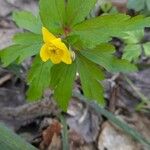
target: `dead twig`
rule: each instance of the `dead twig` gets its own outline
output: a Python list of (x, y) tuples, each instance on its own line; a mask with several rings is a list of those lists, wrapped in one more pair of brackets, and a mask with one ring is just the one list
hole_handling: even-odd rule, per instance
[(13, 75), (12, 74), (9, 74), (5, 75), (5, 76), (0, 78), (0, 86), (4, 84), (6, 82), (11, 79)]
[(0, 121), (4, 121), (7, 124), (11, 123), (10, 125), (14, 126), (16, 130), (20, 125), (23, 125), (34, 120), (35, 119), (43, 116), (54, 115), (52, 116), (57, 116), (60, 112), (53, 100), (46, 99), (44, 100), (32, 103), (26, 104), (25, 104), (21, 106), (15, 107), (17, 108), (5, 107), (0, 109)]

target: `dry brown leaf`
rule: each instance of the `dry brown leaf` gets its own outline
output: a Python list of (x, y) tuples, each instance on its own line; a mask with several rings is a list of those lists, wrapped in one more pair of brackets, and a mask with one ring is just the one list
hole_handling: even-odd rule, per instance
[(54, 133), (51, 143), (48, 148), (48, 150), (61, 150), (61, 141), (60, 136), (59, 136), (55, 133)]
[(61, 133), (61, 125), (57, 120), (53, 120), (52, 124), (46, 129), (43, 131), (42, 136), (43, 140), (41, 144), (40, 143), (40, 148), (43, 149), (44, 147), (48, 147), (51, 143), (54, 135), (56, 134), (58, 137)]
[(101, 150), (106, 150), (104, 149), (111, 150), (141, 150), (141, 145), (135, 142), (131, 137), (127, 135), (123, 132), (110, 124), (109, 122), (105, 122), (103, 125), (102, 130), (99, 137), (98, 142), (98, 149)]

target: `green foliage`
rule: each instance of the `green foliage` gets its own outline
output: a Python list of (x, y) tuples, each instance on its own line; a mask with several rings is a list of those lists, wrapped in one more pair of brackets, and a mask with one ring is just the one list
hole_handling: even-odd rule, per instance
[(141, 16), (137, 16), (132, 18), (130, 16), (123, 14), (113, 14), (111, 15), (106, 15), (102, 16), (92, 19), (88, 20), (76, 25), (73, 29), (73, 33), (72, 31), (71, 35), (79, 35), (80, 37), (80, 41), (81, 39), (84, 44), (84, 46), (93, 47), (94, 47), (99, 44), (104, 42), (108, 42), (113, 36), (118, 37), (124, 37), (128, 31), (134, 31), (142, 29), (145, 27), (150, 25), (150, 18), (145, 18)]
[[(1, 60), (1, 61), (3, 65), (3, 66), (7, 66), (11, 63), (15, 61), (19, 56), (20, 54), (20, 50), (22, 50), (23, 46), (17, 45), (13, 45), (4, 49), (0, 52)], [(19, 54), (15, 52), (17, 52), (18, 50)]]
[(13, 15), (13, 19), (19, 27), (30, 31), (34, 33), (41, 33), (41, 22), (39, 17), (35, 17), (32, 13), (26, 11), (22, 11), (20, 12), (14, 12)]
[(42, 43), (42, 36), (38, 34), (35, 34), (30, 32), (27, 32), (23, 33), (16, 33), (13, 38), (13, 42), (16, 44), (23, 45), (38, 44)]
[(63, 0), (40, 0), (40, 14), (43, 25), (45, 27), (51, 31), (53, 33), (57, 33), (55, 34), (62, 33), (63, 31), (62, 29), (64, 25), (65, 7), (65, 1)]
[(148, 56), (149, 58), (150, 54), (150, 50), (149, 46), (150, 46), (149, 42), (143, 43), (142, 41), (144, 37), (144, 31), (142, 30), (137, 31), (127, 32), (125, 37), (123, 37), (123, 39), (126, 45), (125, 46), (123, 55), (123, 59), (125, 59), (129, 61), (132, 61), (136, 62), (138, 60), (142, 53), (142, 50), (144, 50), (145, 56)]
[(117, 7), (113, 7), (112, 1), (108, 0), (101, 0), (99, 1), (98, 2), (99, 6), (100, 5), (101, 10), (105, 13), (110, 13), (108, 14), (112, 13), (116, 13), (119, 11), (115, 8)]
[(137, 12), (146, 16), (149, 16), (150, 14), (150, 0), (128, 0), (128, 1), (127, 5), (128, 9), (132, 9)]
[(14, 45), (11, 46), (3, 49), (0, 53), (0, 57), (3, 64), (3, 66), (7, 66), (14, 62), (20, 63), (26, 59), (27, 58), (31, 56), (33, 56), (39, 53), (39, 51), (42, 45), (42, 39), (41, 35), (32, 33), (30, 32), (27, 32), (23, 33), (17, 33), (13, 38)]
[(82, 55), (83, 55), (89, 59), (90, 60), (99, 65), (104, 67), (106, 69), (111, 72), (122, 72), (126, 73), (129, 72), (136, 71), (136, 67), (128, 62), (129, 61), (123, 60), (122, 60), (115, 58), (112, 54), (113, 50), (114, 52), (114, 47), (110, 45), (110, 46), (108, 44), (107, 48), (110, 47), (110, 48), (108, 52), (107, 50), (109, 49), (105, 49), (105, 47), (103, 43), (102, 45), (100, 45), (94, 49), (93, 50), (89, 49), (91, 50), (85, 50), (81, 51)]
[[(102, 70), (103, 68), (111, 72), (126, 72), (136, 71), (136, 67), (128, 62), (127, 60), (118, 59), (114, 56), (115, 48), (107, 42), (114, 36), (125, 39), (127, 46), (123, 58), (131, 60), (139, 56), (139, 53), (131, 54), (131, 49), (138, 48), (136, 47), (140, 42), (141, 36), (138, 32), (142, 30), (145, 26), (150, 26), (150, 18), (145, 18), (141, 16), (137, 16), (132, 18), (129, 15), (121, 14), (104, 15), (91, 19), (84, 20), (89, 14), (90, 10), (94, 7), (96, 0), (67, 0), (69, 1), (61, 0), (40, 0), (40, 9), (38, 17), (32, 15), (31, 13), (23, 11), (14, 13), (13, 18), (18, 26), (29, 31), (24, 33), (17, 33), (13, 39), (14, 45), (4, 49), (0, 53), (1, 60), (4, 66), (7, 66), (15, 62), (20, 63), (27, 58), (32, 56), (36, 56), (28, 75), (28, 80), (29, 88), (27, 93), (28, 99), (35, 100), (40, 99), (45, 89), (50, 87), (54, 92), (54, 97), (57, 101), (59, 106), (64, 110), (66, 110), (70, 97), (71, 99), (73, 84), (77, 73), (79, 73), (84, 94), (89, 98), (98, 101), (103, 107), (104, 105), (103, 90), (100, 82), (104, 77)], [(62, 63), (54, 65), (49, 61), (43, 63), (40, 57), (39, 58), (40, 49), (43, 43), (41, 32), (41, 26), (46, 27), (51, 32), (57, 36), (62, 38), (65, 43), (75, 54), (75, 59), (71, 65), (67, 65)], [(143, 46), (147, 55), (149, 55), (149, 44), (146, 43), (141, 46)], [(132, 58), (128, 59), (130, 54), (133, 55)]]
[(133, 44), (129, 44), (131, 45), (127, 45), (124, 50), (123, 57), (123, 59), (125, 59), (130, 61), (135, 60), (133, 61), (137, 61), (139, 57), (140, 56), (142, 51), (141, 46), (142, 45), (137, 44), (139, 45)]
[(74, 25), (78, 23), (79, 23), (85, 19), (85, 17), (87, 17), (90, 11), (94, 6), (94, 5), (96, 2), (96, 0), (68, 0), (67, 6), (66, 9), (66, 19), (67, 25), (73, 26)]
[(13, 45), (2, 50), (0, 53), (1, 60), (3, 64), (3, 66), (7, 66), (9, 65), (15, 61), (18, 63), (20, 63), (24, 60), (29, 57), (37, 54), (38, 52), (39, 54), (39, 50), (41, 46), (41, 44), (38, 44), (34, 45)]
[(73, 83), (75, 79), (76, 73), (76, 62), (72, 63), (71, 65), (61, 64), (54, 66), (53, 67), (51, 73), (51, 84), (49, 84), (53, 87), (54, 91), (54, 97), (57, 101), (59, 106), (64, 110), (66, 111), (68, 104), (70, 97), (71, 99), (72, 93)]
[(143, 11), (144, 9), (148, 9), (146, 10), (150, 11), (150, 0), (128, 0), (127, 7), (130, 9), (134, 9), (136, 11)]
[(144, 9), (145, 7), (145, 2), (148, 0), (128, 0), (128, 5), (127, 5), (129, 9), (133, 9), (137, 11), (140, 11)]
[(126, 32), (126, 34), (123, 38), (124, 42), (127, 44), (140, 44), (140, 43), (142, 40), (144, 36), (144, 30), (136, 30), (138, 31), (134, 31)]
[(100, 83), (100, 81), (104, 79), (104, 77), (103, 73), (98, 66), (94, 63), (93, 63), (84, 57), (80, 54), (78, 54), (78, 70), (80, 77), (83, 90), (85, 96), (94, 100), (98, 101), (98, 102), (101, 106), (105, 106), (105, 102), (103, 96), (103, 89)]
[(144, 51), (146, 56), (150, 57), (150, 42), (146, 42), (148, 43), (144, 43), (143, 46)]
[(37, 56), (34, 61), (30, 70), (28, 74), (28, 83), (30, 86), (27, 92), (28, 98), (31, 100), (39, 99), (43, 94), (44, 90), (49, 87), (50, 81), (51, 68), (53, 64), (49, 61), (45, 63), (43, 62), (42, 61), (39, 56)]
[(0, 149), (3, 150), (36, 150), (38, 149), (34, 147), (21, 138), (11, 130), (6, 127), (7, 126), (1, 123), (0, 124)]
[(68, 127), (66, 119), (63, 115), (58, 116), (60, 117), (61, 123), (63, 125), (62, 134), (62, 144), (63, 150), (69, 150), (69, 140), (68, 131)]

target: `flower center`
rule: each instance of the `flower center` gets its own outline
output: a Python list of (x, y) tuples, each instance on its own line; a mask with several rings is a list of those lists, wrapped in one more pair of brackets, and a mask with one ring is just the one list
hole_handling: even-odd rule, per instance
[(63, 51), (62, 50), (55, 47), (49, 46), (48, 48), (48, 52), (51, 57), (62, 57), (63, 55)]
[(57, 52), (56, 49), (52, 49), (51, 52), (52, 54), (56, 54), (57, 56)]

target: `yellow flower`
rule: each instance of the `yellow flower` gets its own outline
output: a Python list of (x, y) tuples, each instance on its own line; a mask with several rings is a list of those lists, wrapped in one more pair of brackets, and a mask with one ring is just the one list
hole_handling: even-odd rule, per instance
[(43, 45), (40, 51), (40, 56), (42, 60), (43, 61), (45, 62), (50, 59), (53, 62), (51, 63), (57, 64), (61, 62), (63, 62), (67, 64), (71, 64), (72, 63), (71, 54), (67, 47), (66, 46), (61, 40), (60, 38), (57, 38), (44, 27), (42, 27), (42, 31), (44, 44)]

